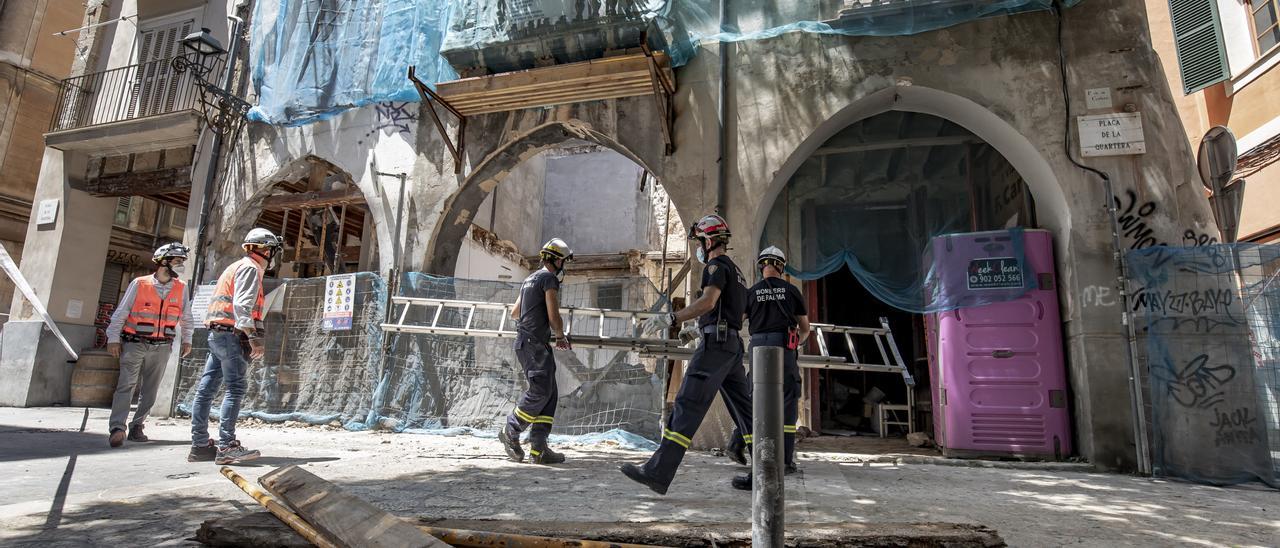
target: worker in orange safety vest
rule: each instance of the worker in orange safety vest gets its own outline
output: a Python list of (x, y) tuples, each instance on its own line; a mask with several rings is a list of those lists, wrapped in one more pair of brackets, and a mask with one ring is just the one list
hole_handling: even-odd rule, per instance
[[(209, 352), (192, 407), (192, 447), (188, 458), (189, 462), (212, 461), (219, 465), (234, 464), (259, 458), (261, 452), (243, 447), (235, 435), (235, 428), (247, 384), (246, 378), (249, 361), (261, 358), (264, 353), (263, 336), (264, 294), (262, 281), (264, 273), (281, 254), (284, 241), (267, 229), (255, 228), (248, 233), (242, 244), (245, 256), (225, 269), (218, 279), (205, 319), (209, 332)], [(208, 420), (213, 397), (225, 381), (226, 391), (220, 410), (219, 439), (215, 442), (208, 434)]]
[(106, 330), (108, 353), (119, 359), (120, 371), (112, 403), (109, 443), (111, 447), (121, 447), (126, 439), (126, 421), (135, 387), (141, 384), (141, 395), (132, 422), (127, 424), (127, 439), (132, 442), (150, 441), (143, 430), (145, 420), (156, 399), (158, 389), (172, 351), (172, 342), (179, 332), (182, 337), (181, 356), (191, 353), (192, 329), (191, 313), (185, 305), (187, 301), (184, 284), (176, 278), (183, 272), (189, 249), (179, 243), (169, 243), (154, 251), (152, 260), (156, 267), (155, 273), (135, 278), (129, 285)]

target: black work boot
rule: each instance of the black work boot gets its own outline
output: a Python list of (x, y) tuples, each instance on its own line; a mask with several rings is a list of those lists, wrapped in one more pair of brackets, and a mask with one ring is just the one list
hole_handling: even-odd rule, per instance
[(531, 444), (530, 452), (531, 458), (531, 462), (535, 464), (557, 464), (565, 462), (565, 456), (552, 450), (543, 443), (540, 448), (538, 446)]
[(645, 473), (641, 467), (628, 463), (620, 465), (620, 471), (630, 479), (636, 482), (646, 486), (658, 494), (663, 495), (667, 493), (668, 486), (649, 476)]
[(744, 466), (748, 465), (746, 450), (747, 446), (740, 437), (733, 437), (729, 442), (726, 452), (727, 456), (734, 462)]
[(125, 431), (121, 429), (111, 430), (109, 438), (109, 445), (114, 448), (120, 447), (123, 445), (126, 435)]
[[(735, 476), (731, 481), (732, 488), (749, 491), (752, 490), (752, 473), (748, 473)], [(784, 475), (791, 475), (798, 471), (797, 466), (794, 463), (785, 465), (784, 470)]]
[(215, 460), (217, 452), (217, 448), (213, 440), (209, 440), (205, 446), (193, 446), (188, 456), (188, 462), (206, 462)]
[(142, 424), (131, 425), (127, 438), (129, 442), (148, 442), (149, 438), (144, 433)]
[(524, 458), (524, 451), (520, 445), (518, 435), (513, 436), (509, 434), (505, 426), (500, 429), (498, 436), (498, 440), (502, 443), (506, 453), (511, 461), (516, 462), (522, 462)]

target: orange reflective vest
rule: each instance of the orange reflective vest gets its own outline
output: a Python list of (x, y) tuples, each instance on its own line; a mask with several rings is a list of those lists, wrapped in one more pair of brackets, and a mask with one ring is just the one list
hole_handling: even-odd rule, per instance
[(255, 329), (261, 330), (264, 304), (264, 295), (262, 285), (264, 268), (250, 257), (245, 257), (225, 269), (219, 278), (206, 315), (206, 325), (217, 325), (234, 328), (236, 324), (234, 315), (235, 279), (236, 272), (245, 265), (256, 269), (258, 280), (258, 290), (254, 307), (251, 314)]
[(173, 339), (182, 316), (184, 287), (183, 283), (177, 280), (172, 280), (172, 287), (166, 297), (162, 299), (156, 289), (156, 281), (152, 275), (136, 278), (136, 292), (133, 304), (123, 326), (123, 333), (139, 337), (154, 339)]

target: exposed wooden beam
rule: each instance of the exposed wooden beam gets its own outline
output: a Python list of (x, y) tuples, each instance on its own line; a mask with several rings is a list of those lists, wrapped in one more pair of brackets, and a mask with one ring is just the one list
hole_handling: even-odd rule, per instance
[[(303, 249), (297, 255), (297, 262), (319, 262), (323, 260), (320, 248), (314, 247), (308, 247)], [(346, 246), (341, 249), (341, 257), (358, 257), (361, 249), (360, 246)]]
[(584, 62), (564, 64), (440, 83), (437, 87), (437, 93), (463, 116), (607, 99), (655, 94), (651, 63), (657, 62), (663, 85), (674, 85), (674, 76), (669, 66), (669, 60), (660, 52), (655, 52), (652, 60), (643, 53), (603, 58)]
[(346, 204), (364, 204), (365, 200), (362, 192), (357, 188), (352, 187), (344, 189), (329, 191), (321, 191), (269, 196), (263, 200), (263, 210), (268, 211), (281, 211), (285, 209), (295, 209), (318, 208)]
[(73, 184), (72, 187), (100, 197), (145, 196), (183, 192), (189, 192), (191, 187), (191, 166), (178, 167), (141, 172), (130, 172), (114, 175), (102, 176), (79, 185)]

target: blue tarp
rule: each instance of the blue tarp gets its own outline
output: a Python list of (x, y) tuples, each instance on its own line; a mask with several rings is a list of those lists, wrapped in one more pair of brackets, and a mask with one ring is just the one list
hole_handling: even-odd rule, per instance
[[(855, 36), (889, 36), (921, 33), (985, 18), (1051, 8), (1050, 0), (862, 0), (857, 2), (748, 0), (730, 1), (730, 17), (722, 21), (717, 0), (334, 0), (260, 0), (251, 20), (250, 59), (252, 80), (259, 102), (250, 113), (250, 120), (293, 126), (331, 117), (347, 109), (382, 101), (418, 101), (418, 94), (406, 76), (409, 65), (416, 66), (419, 78), (430, 85), (458, 78), (440, 52), (446, 42), (453, 50), (518, 40), (533, 41), (554, 57), (573, 46), (577, 30), (642, 22), (654, 29), (650, 41), (668, 53), (674, 66), (681, 66), (695, 55), (699, 45), (707, 42), (761, 40), (793, 32)], [(604, 33), (604, 43), (637, 33)], [(627, 47), (639, 44), (612, 44)]]

